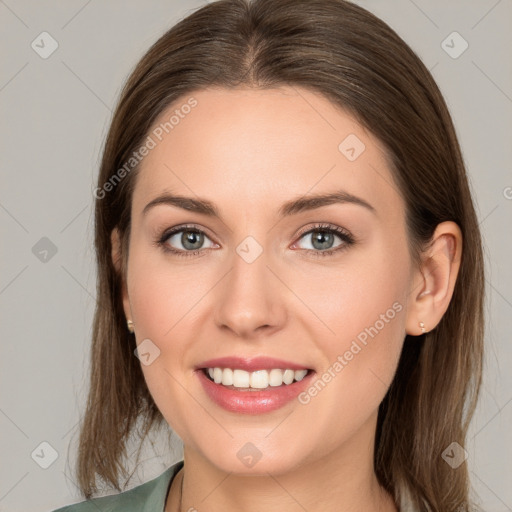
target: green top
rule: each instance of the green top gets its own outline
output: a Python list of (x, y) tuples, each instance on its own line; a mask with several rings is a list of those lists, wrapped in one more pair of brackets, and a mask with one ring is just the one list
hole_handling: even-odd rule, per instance
[(168, 491), (174, 477), (184, 464), (184, 460), (181, 460), (170, 467), (159, 476), (154, 479), (128, 490), (115, 495), (99, 497), (95, 498), (54, 510), (53, 512), (163, 512)]

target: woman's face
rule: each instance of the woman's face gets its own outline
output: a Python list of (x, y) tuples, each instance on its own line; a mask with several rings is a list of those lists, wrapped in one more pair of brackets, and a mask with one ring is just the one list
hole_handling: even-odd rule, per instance
[[(378, 407), (392, 381), (406, 332), (407, 302), (416, 285), (407, 247), (404, 203), (393, 180), (381, 144), (356, 121), (321, 96), (304, 89), (286, 87), (270, 90), (203, 90), (177, 101), (153, 126), (133, 195), (130, 242), (124, 305), (127, 318), (133, 319), (144, 375), (151, 394), (166, 420), (183, 440), (187, 451), (229, 473), (276, 474), (329, 456), (357, 458), (371, 454)], [(243, 388), (246, 376), (253, 385), (266, 386), (264, 371), (248, 377), (242, 370), (266, 370), (274, 384), (256, 391), (232, 389), (229, 370), (215, 374), (227, 384), (209, 382), (201, 369), (208, 360), (234, 356), (242, 359), (212, 365), (235, 370), (237, 384)], [(279, 377), (298, 374), (272, 371), (285, 368), (310, 370), (304, 380), (278, 386)], [(184, 209), (171, 201), (150, 202), (165, 195), (191, 198)], [(207, 201), (219, 215), (191, 209), (192, 202)], [(314, 196), (338, 193), (340, 201), (312, 202)], [(259, 361), (252, 367), (243, 365), (257, 357), (275, 358), (285, 362)], [(185, 231), (169, 234), (169, 228), (180, 227)], [(283, 206), (298, 200), (296, 207)]]

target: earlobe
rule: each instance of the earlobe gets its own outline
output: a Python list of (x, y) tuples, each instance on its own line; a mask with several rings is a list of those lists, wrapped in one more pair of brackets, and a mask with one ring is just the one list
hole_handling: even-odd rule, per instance
[(439, 323), (447, 309), (451, 300), (460, 266), (462, 247), (462, 234), (458, 225), (450, 220), (438, 225), (434, 233), (431, 245), (424, 255), (422, 266), (417, 272), (416, 286), (410, 291), (406, 333), (416, 336), (432, 330)]

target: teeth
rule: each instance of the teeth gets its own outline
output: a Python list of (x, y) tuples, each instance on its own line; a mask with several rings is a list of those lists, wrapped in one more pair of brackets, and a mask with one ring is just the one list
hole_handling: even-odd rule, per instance
[(282, 385), (283, 381), (283, 374), (282, 370), (278, 369), (271, 369), (269, 373), (269, 385), (272, 386), (278, 386)]
[(258, 370), (253, 372), (249, 372), (239, 369), (222, 368), (216, 367), (207, 369), (207, 373), (214, 382), (226, 386), (233, 386), (237, 388), (244, 388), (265, 389), (269, 387), (276, 387), (284, 384), (288, 385), (295, 381), (301, 381), (306, 375), (308, 370), (277, 369), (265, 370)]
[(236, 370), (233, 370), (233, 386), (240, 388), (243, 388), (250, 387), (250, 376), (249, 372), (242, 370), (238, 369), (234, 369)]
[(221, 380), (222, 385), (228, 386), (229, 385), (233, 385), (233, 372), (231, 369), (227, 368), (228, 369), (221, 370), (222, 374), (222, 382)]
[(294, 371), (289, 369), (286, 369), (283, 374), (283, 382), (286, 384), (290, 384), (293, 382), (294, 378)]
[[(268, 387), (269, 383), (269, 378), (267, 370), (258, 370), (260, 371), (255, 371), (249, 374), (249, 379), (250, 387), (253, 388), (263, 389)], [(248, 372), (243, 372), (246, 373)]]
[(214, 377), (214, 382), (218, 384), (222, 382), (222, 373), (223, 375), (222, 369), (218, 368), (214, 368), (214, 372), (213, 379)]

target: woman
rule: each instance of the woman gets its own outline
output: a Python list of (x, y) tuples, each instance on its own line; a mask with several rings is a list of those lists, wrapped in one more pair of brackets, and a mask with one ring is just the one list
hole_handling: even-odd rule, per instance
[(98, 263), (98, 301), (94, 323), (90, 395), (81, 429), (77, 474), (79, 488), (89, 501), (95, 493), (98, 478), (119, 490), (126, 472), (125, 445), (140, 421), (143, 438), (153, 427), (169, 424), (183, 441), (185, 457), (157, 478), (131, 490), (60, 509), (64, 511), (101, 510), (185, 511), (280, 510), (337, 511), (467, 511), (472, 507), (463, 445), (481, 385), (484, 275), (481, 240), (461, 152), (447, 107), (433, 78), (415, 54), (391, 28), (364, 9), (342, 0), (221, 0), (199, 9), (164, 34), (139, 62), (124, 88), (107, 137), (96, 191), (96, 247)]

